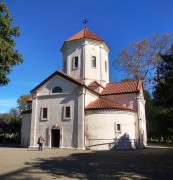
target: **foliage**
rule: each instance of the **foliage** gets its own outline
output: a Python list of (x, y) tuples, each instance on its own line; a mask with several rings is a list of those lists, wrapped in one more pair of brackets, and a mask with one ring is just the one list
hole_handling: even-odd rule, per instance
[(17, 114), (18, 110), (14, 108), (12, 109), (11, 109), (9, 113), (0, 114), (0, 133), (1, 138), (0, 138), (3, 143), (10, 142), (14, 142), (18, 139), (19, 141), (19, 138), (21, 130), (20, 131), (21, 127), (21, 119), (19, 114), (18, 113)]
[(173, 45), (169, 53), (165, 54), (161, 54), (162, 61), (159, 65), (157, 69), (157, 75), (155, 79), (156, 83), (154, 92), (153, 93), (153, 102), (156, 110), (155, 117), (154, 119), (157, 124), (157, 128), (158, 132), (164, 139), (164, 141), (166, 141), (170, 139), (173, 134), (173, 87)]
[(16, 44), (13, 38), (14, 37), (16, 37), (20, 35), (19, 28), (18, 26), (12, 27), (12, 25), (14, 18), (10, 16), (10, 13), (7, 7), (4, 3), (0, 2), (0, 86), (3, 86), (8, 84), (9, 80), (7, 76), (11, 71), (12, 70), (11, 68), (16, 65), (22, 62), (23, 62), (23, 60), (21, 55), (16, 49), (15, 51), (15, 46)]
[(156, 126), (152, 125), (154, 124), (153, 121), (154, 117), (153, 117), (155, 112), (154, 111), (154, 107), (152, 98), (148, 90), (147, 92), (145, 89), (144, 94), (144, 96), (146, 101), (145, 108), (146, 113), (147, 129), (147, 134), (149, 138), (152, 137), (155, 132), (156, 132), (155, 129)]
[(155, 78), (156, 84), (155, 90), (153, 94), (154, 96), (156, 105), (160, 106), (161, 105), (162, 107), (169, 108), (173, 107), (173, 71), (173, 46), (172, 48), (172, 52), (169, 54), (161, 55), (161, 57), (163, 60), (161, 64), (159, 66), (157, 70), (157, 77)]
[(30, 94), (25, 94), (23, 95), (22, 95), (19, 97), (17, 101), (19, 113), (23, 113), (21, 112), (28, 110), (28, 103), (27, 102), (29, 98), (30, 100), (31, 96)]
[(160, 58), (159, 53), (162, 53), (166, 51), (170, 46), (169, 46), (171, 42), (169, 34), (165, 34), (160, 37), (158, 35), (154, 34), (151, 39), (145, 38), (144, 40), (137, 42), (132, 42), (129, 49), (125, 48), (123, 48), (118, 56), (118, 59), (113, 62), (113, 64), (115, 68), (125, 72), (128, 76), (128, 78), (136, 79), (139, 80), (139, 79), (144, 81), (144, 83), (151, 83), (153, 79), (154, 74), (152, 74), (152, 71), (155, 70), (162, 59)]
[(11, 118), (8, 113), (2, 113), (4, 114), (0, 114), (0, 123), (5, 124), (9, 124), (11, 120)]
[(130, 78), (126, 78), (120, 81), (122, 82), (126, 82), (134, 80), (135, 79)]
[(22, 95), (18, 98), (17, 103), (18, 103), (18, 107), (16, 108), (12, 108), (9, 112), (9, 113), (0, 114), (0, 141), (2, 141), (4, 143), (9, 143), (19, 142), (20, 141), (21, 127), (21, 112), (27, 110), (28, 110), (27, 100), (31, 97), (28, 93), (27, 95)]

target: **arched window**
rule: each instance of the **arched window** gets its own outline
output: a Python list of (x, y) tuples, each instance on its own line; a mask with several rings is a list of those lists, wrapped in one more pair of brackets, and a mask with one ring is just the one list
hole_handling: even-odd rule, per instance
[(59, 87), (55, 87), (52, 91), (52, 93), (61, 93), (62, 91), (63, 90)]

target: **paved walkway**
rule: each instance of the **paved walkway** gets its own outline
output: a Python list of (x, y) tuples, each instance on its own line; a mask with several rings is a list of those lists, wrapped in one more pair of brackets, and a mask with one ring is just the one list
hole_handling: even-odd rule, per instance
[(124, 151), (93, 151), (71, 150), (49, 149), (45, 149), (42, 151), (37, 151), (36, 149), (14, 148), (10, 148), (0, 147), (0, 180), (18, 180), (22, 179), (27, 180), (37, 180), (60, 179), (118, 179), (122, 180), (137, 179), (156, 179), (173, 180), (173, 148), (149, 148), (140, 150)]

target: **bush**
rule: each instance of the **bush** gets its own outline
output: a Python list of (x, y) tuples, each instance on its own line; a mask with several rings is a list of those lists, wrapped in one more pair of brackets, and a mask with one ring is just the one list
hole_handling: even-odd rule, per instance
[(4, 140), (4, 134), (1, 134), (0, 137), (0, 143), (11, 144), (20, 144), (21, 140), (21, 136), (20, 133), (17, 133), (12, 135), (8, 134), (5, 134), (5, 143)]

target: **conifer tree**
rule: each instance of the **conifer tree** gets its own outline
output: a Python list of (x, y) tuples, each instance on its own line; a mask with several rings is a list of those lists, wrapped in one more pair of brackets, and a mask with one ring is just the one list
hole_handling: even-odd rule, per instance
[(173, 45), (169, 54), (161, 54), (162, 61), (157, 69), (157, 77), (155, 78), (156, 84), (154, 94), (153, 92), (154, 103), (157, 109), (156, 116), (155, 114), (155, 118), (157, 121), (157, 125), (160, 132), (160, 133), (164, 139), (164, 140), (168, 140), (173, 134)]

